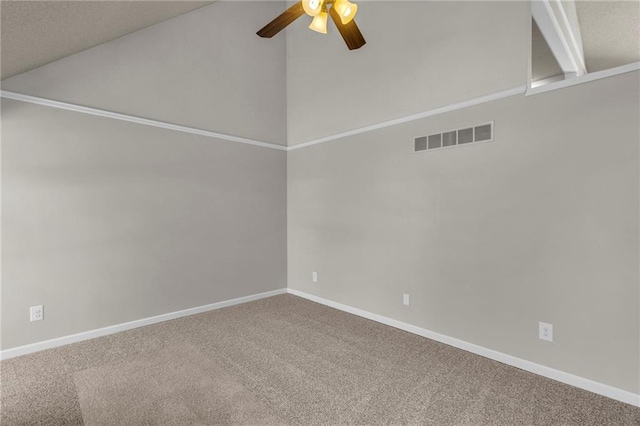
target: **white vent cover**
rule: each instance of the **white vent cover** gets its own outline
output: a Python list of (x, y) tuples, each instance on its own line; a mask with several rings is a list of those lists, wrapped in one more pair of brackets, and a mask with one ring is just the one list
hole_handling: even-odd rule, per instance
[(417, 152), (457, 146), (465, 144), (481, 142), (489, 142), (493, 141), (494, 131), (494, 122), (490, 122), (470, 127), (433, 134), (426, 136), (422, 136), (414, 138), (414, 151)]

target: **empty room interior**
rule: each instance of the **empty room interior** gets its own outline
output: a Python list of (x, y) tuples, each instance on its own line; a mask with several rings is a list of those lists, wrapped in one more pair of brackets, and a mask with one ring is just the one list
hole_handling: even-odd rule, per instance
[(0, 424), (5, 425), (318, 425), (640, 425), (640, 0), (422, 1), (303, 0), (299, 1), (0, 1), (1, 134)]

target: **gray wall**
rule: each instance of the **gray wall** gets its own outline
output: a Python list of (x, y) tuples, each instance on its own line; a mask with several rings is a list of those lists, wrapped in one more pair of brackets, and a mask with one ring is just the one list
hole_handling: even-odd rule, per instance
[(365, 126), (516, 87), (526, 85), (530, 38), (530, 6), (528, 2), (440, 1), (405, 2), (401, 1), (367, 2), (359, 8), (356, 20), (368, 44), (355, 51), (349, 51), (331, 22), (327, 36), (307, 30), (308, 19), (298, 19), (287, 32), (288, 72), (287, 84), (288, 144), (292, 145)]
[[(288, 152), (288, 287), (422, 327), (635, 393), (639, 393), (639, 255), (639, 72), (635, 72), (530, 97), (516, 96), (450, 113)], [(496, 129), (494, 142), (423, 153), (413, 153), (413, 137), (494, 120)], [(554, 323), (555, 340), (552, 344), (538, 339), (538, 321)], [(411, 306), (402, 306), (402, 293), (411, 294)], [(311, 271), (318, 271), (319, 283), (312, 283)]]
[(261, 39), (254, 33), (284, 8), (284, 2), (262, 2), (218, 2), (33, 70), (2, 81), (2, 89), (36, 96), (233, 135), (284, 145), (286, 141), (286, 53), (284, 36), (272, 39)]
[[(192, 307), (286, 287), (286, 152), (251, 146), (3, 99), (2, 106), (2, 345), (4, 349)], [(29, 323), (29, 305), (45, 305), (45, 321)]]
[[(2, 99), (2, 349), (285, 287), (286, 283), (286, 152), (170, 131)], [(286, 60), (285, 37), (263, 40), (254, 33), (283, 8), (284, 2), (219, 2), (3, 81), (2, 88), (11, 91), (286, 145)], [(29, 323), (29, 306), (45, 305), (45, 321)]]
[[(2, 100), (2, 161), (2, 349), (277, 288), (288, 286), (631, 391), (640, 391), (639, 236), (638, 72), (532, 97), (519, 96), (287, 153), (6, 100)], [(361, 50), (349, 53), (335, 31), (324, 37), (304, 29), (309, 20), (298, 20), (289, 35), (263, 41), (245, 28), (259, 28), (284, 8), (282, 2), (238, 3), (221, 2), (1, 82), (4, 89), (281, 144), (294, 144), (526, 84), (530, 39), (528, 2), (456, 2), (370, 3), (360, 9), (358, 22), (369, 43)], [(497, 122), (495, 142), (420, 154), (412, 153), (413, 136), (491, 121)], [(556, 342), (550, 344), (537, 339), (537, 321), (553, 322)], [(28, 306), (45, 304), (45, 322), (28, 323)], [(401, 293), (411, 293), (411, 307), (403, 307)], [(311, 271), (319, 272), (320, 283), (311, 283)], [(387, 31), (367, 31), (385, 23)]]

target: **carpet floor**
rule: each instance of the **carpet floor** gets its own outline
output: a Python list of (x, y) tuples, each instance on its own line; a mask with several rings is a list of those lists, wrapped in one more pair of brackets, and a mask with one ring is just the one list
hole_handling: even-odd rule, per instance
[(290, 295), (283, 295), (140, 328), (0, 362), (0, 417), (2, 425), (27, 424), (77, 424), (98, 425), (165, 424), (242, 424), (333, 425), (356, 424), (485, 425), (640, 425), (640, 409), (514, 368), (467, 352)]

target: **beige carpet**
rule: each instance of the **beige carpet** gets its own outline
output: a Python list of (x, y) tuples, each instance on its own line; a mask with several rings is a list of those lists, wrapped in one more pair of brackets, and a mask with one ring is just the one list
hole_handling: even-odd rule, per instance
[(0, 362), (2, 425), (25, 424), (261, 424), (276, 423), (301, 424), (560, 425), (640, 425), (640, 409), (513, 368), (448, 346), (289, 295), (284, 295), (146, 327)]
[(281, 423), (273, 411), (212, 360), (192, 345), (186, 344), (141, 354), (123, 362), (110, 363), (78, 372), (73, 375), (84, 422), (90, 425), (171, 424), (244, 424), (251, 423), (266, 425)]

